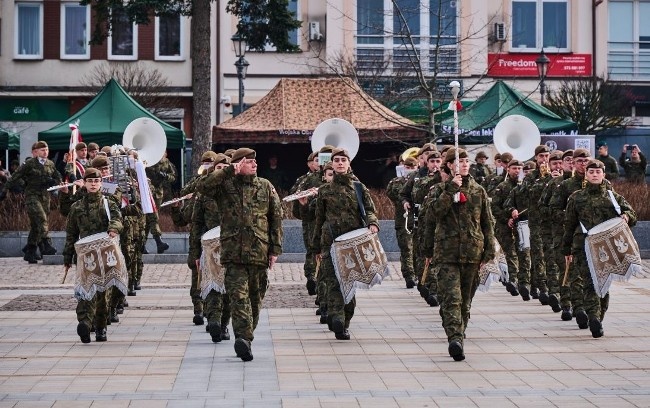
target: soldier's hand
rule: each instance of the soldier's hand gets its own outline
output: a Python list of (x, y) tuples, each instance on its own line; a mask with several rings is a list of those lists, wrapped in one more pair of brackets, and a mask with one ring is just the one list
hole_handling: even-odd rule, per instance
[(404, 202), (403, 207), (405, 211), (410, 211), (411, 207), (409, 202)]
[(304, 206), (305, 205), (307, 205), (309, 198), (310, 197), (303, 197), (298, 199), (299, 203)]
[(620, 217), (627, 223), (625, 224), (629, 223), (629, 218), (627, 214), (621, 214), (621, 216)]
[(572, 255), (566, 255), (565, 257), (565, 261), (567, 265), (570, 265), (572, 263), (573, 257)]
[(462, 185), (462, 176), (459, 174), (457, 174), (453, 177), (452, 182), (454, 183), (459, 187), (463, 186)]
[(514, 209), (511, 214), (512, 219), (517, 219), (519, 217), (519, 213), (517, 209)]
[(268, 257), (269, 263), (269, 269), (272, 271), (278, 257), (276, 256), (278, 255), (271, 255)]
[(511, 218), (510, 218), (507, 223), (508, 227), (512, 229), (514, 226), (514, 220)]
[(379, 230), (377, 226), (373, 224), (368, 227), (371, 233), (378, 233)]
[(315, 259), (317, 263), (320, 263), (322, 260), (322, 255), (321, 253), (317, 253), (315, 256)]
[(115, 238), (118, 235), (116, 231), (110, 230), (109, 232), (108, 230), (108, 234), (111, 238)]
[(201, 258), (197, 259), (196, 258), (195, 263), (197, 270), (200, 270), (200, 259)]

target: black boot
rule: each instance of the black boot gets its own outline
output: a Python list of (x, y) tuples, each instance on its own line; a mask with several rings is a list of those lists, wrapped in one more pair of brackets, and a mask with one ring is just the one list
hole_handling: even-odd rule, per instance
[(221, 328), (221, 340), (230, 340), (230, 336), (229, 331), (227, 325), (222, 325)]
[(24, 259), (30, 264), (35, 264), (37, 263), (36, 252), (37, 248), (36, 245), (28, 244), (26, 250)]
[(129, 288), (128, 286), (127, 296), (136, 296), (137, 294), (136, 290), (135, 292), (134, 284), (133, 282), (129, 282)]
[(160, 254), (164, 253), (165, 250), (169, 249), (169, 245), (166, 243), (162, 241), (161, 236), (154, 236), (154, 239), (156, 243), (157, 249), (157, 253)]
[(119, 316), (118, 318), (117, 308), (111, 308), (110, 311), (110, 322), (115, 323), (119, 322)]
[(51, 240), (48, 238), (44, 238), (39, 244), (39, 248), (42, 255), (54, 255), (58, 252), (57, 251), (51, 244)]
[[(24, 255), (23, 259), (26, 261), (28, 260), (27, 257), (26, 253), (29, 245), (27, 244), (22, 248), (22, 253), (23, 251)], [(36, 250), (35, 254), (37, 260), (42, 260), (42, 257), (40, 252)], [(40, 249), (40, 245), (39, 243), (39, 247)]]
[(100, 328), (102, 329), (97, 328), (95, 334), (96, 332), (96, 341), (99, 342), (103, 342), (107, 341), (107, 332), (106, 328)]
[(141, 280), (136, 280), (134, 284), (134, 288), (137, 292), (137, 290), (141, 290), (140, 281)]

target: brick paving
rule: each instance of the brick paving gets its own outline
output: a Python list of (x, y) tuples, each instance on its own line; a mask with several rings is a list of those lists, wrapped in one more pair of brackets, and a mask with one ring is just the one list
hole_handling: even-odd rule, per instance
[[(189, 295), (189, 271), (185, 265), (146, 265), (143, 280), (144, 289), (128, 299), (131, 305), (121, 317), (121, 322), (109, 326), (107, 343), (81, 344), (75, 332), (76, 323), (73, 311), (0, 311), (0, 408), (9, 407), (432, 407), (650, 407), (650, 279), (632, 278), (628, 283), (614, 283), (603, 339), (593, 339), (588, 330), (579, 330), (574, 322), (563, 322), (548, 307), (509, 296), (501, 285), (494, 285), (488, 293), (476, 293), (466, 343), (467, 360), (455, 364), (447, 354), (445, 338), (437, 308), (429, 308), (414, 290), (405, 290), (395, 263), (391, 263), (391, 275), (381, 286), (357, 293), (358, 307), (351, 326), (352, 340), (340, 342), (318, 322), (313, 308), (264, 308), (253, 345), (254, 361), (245, 364), (233, 355), (233, 340), (213, 344), (203, 326), (193, 326)], [(0, 263), (0, 307), (22, 295), (63, 295), (72, 293), (71, 277), (61, 286), (62, 266), (28, 265), (19, 258), (1, 258)], [(272, 285), (303, 282), (301, 264), (279, 264), (270, 275)]]

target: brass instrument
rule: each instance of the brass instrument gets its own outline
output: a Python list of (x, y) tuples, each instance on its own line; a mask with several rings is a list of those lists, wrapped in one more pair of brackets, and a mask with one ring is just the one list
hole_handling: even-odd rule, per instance
[[(315, 128), (311, 138), (311, 147), (312, 151), (317, 152), (324, 146), (329, 145), (347, 150), (350, 157), (351, 162), (358, 152), (360, 142), (358, 133), (354, 126), (346, 120), (338, 118), (331, 118), (322, 122)], [(324, 165), (326, 162), (321, 162), (321, 158), (319, 154), (319, 164)]]
[(412, 147), (407, 149), (400, 155), (400, 159), (403, 161), (407, 159), (408, 157), (417, 158), (417, 153), (418, 153), (420, 149), (417, 147)]
[(500, 120), (494, 128), (494, 145), (498, 152), (502, 154), (506, 152), (511, 153), (514, 159), (525, 161), (534, 156), (535, 149), (541, 142), (541, 134), (536, 124), (530, 119), (521, 115), (510, 115)]
[(539, 165), (540, 175), (541, 178), (545, 178), (550, 172), (548, 162), (544, 161)]

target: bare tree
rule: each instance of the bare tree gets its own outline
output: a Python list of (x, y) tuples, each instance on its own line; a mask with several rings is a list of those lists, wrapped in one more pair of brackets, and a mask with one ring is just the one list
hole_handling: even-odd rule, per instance
[(625, 117), (629, 115), (631, 99), (627, 87), (623, 85), (590, 79), (563, 81), (558, 89), (549, 93), (544, 105), (547, 108), (562, 117), (570, 119), (576, 123), (580, 134), (592, 134), (606, 129), (626, 126), (630, 120)]
[(170, 86), (170, 81), (157, 69), (148, 67), (140, 62), (114, 62), (104, 61), (82, 77), (80, 81), (81, 85), (94, 92), (100, 90), (113, 77), (125, 90), (133, 98), (141, 105), (151, 111), (154, 115), (159, 116), (178, 106), (178, 98), (167, 91)]

